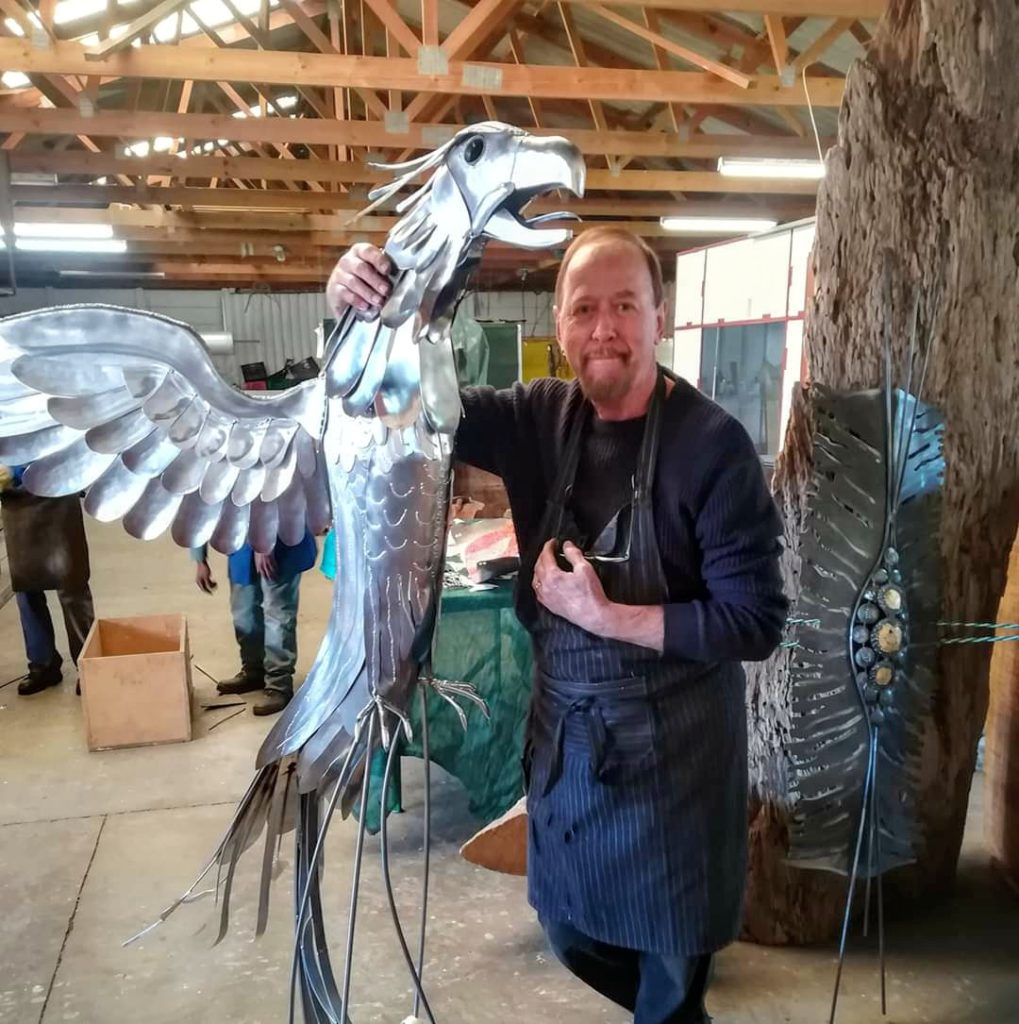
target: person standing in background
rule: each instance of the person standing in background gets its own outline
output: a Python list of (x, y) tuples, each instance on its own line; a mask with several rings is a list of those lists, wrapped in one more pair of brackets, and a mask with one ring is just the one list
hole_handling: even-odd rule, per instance
[(28, 663), (27, 677), (17, 685), (19, 696), (32, 695), (61, 682), (63, 660), (56, 647), (55, 633), (47, 602), (46, 591), (56, 591), (63, 615), (71, 660), (76, 663), (94, 619), (93, 600), (89, 585), (90, 561), (79, 496), (42, 497), (32, 494), (22, 486), (23, 467), (0, 467), (0, 499), (10, 575), (20, 618)]
[[(318, 554), (314, 537), (308, 531), (298, 545), (288, 545), (278, 541), (272, 554), (258, 554), (247, 543), (228, 558), (231, 610), (235, 633), (241, 656), (241, 669), (234, 677), (216, 683), (219, 694), (240, 694), (264, 690), (264, 696), (252, 706), (256, 716), (272, 715), (284, 709), (293, 696), (293, 680), (297, 657), (297, 617), (301, 574), (314, 566)], [(217, 586), (207, 559), (207, 547), (192, 548), (192, 557), (196, 563), (196, 584), (205, 593), (212, 594)]]

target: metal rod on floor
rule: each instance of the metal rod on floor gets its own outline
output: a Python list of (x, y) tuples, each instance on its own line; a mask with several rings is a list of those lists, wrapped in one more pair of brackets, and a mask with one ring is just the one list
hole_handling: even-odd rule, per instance
[(872, 773), (873, 811), (876, 852), (878, 873), (877, 878), (877, 902), (881, 1003), (882, 1016), (887, 1014), (886, 999), (886, 979), (884, 929), (883, 876), (881, 872), (881, 848), (880, 825), (878, 815), (877, 784), (878, 744), (878, 727), (875, 725), (873, 732), (874, 764)]
[(408, 946), (396, 904), (392, 883), (389, 858), (388, 817), (386, 804), (392, 767), (397, 755), (397, 732), (391, 744), (387, 759), (380, 802), (381, 826), (381, 855), (383, 879), (392, 917), (400, 947), (415, 986), (413, 1017), (417, 1017), (419, 1000), (423, 1002), (430, 1021), (435, 1024), (435, 1020), (422, 988), (420, 973), (416, 968)]
[[(423, 886), (417, 970), (418, 978), (422, 978), (424, 961), (430, 869), (431, 839), (430, 751), (427, 694), (425, 687), (419, 686), (421, 710), (423, 767), (424, 775), (424, 834), (423, 838), (424, 852)], [(417, 992), (413, 1002), (413, 1014), (417, 1017), (419, 1010)]]
[[(844, 961), (855, 886), (857, 879), (860, 856), (863, 843), (864, 831), (868, 816), (868, 803), (872, 781), (872, 750), (868, 750), (868, 765), (864, 783), (864, 791), (862, 796), (859, 825), (857, 831), (857, 836), (847, 895), (846, 904), (840, 940), (839, 957), (830, 1015), (828, 1024), (834, 1024)], [(873, 734), (870, 742), (873, 744)]]
[[(361, 801), (353, 874), (343, 981), (339, 1020), (346, 1023), (351, 981), (356, 915), (359, 893), (361, 868), (366, 828), (367, 806), (370, 784), (370, 771), (373, 748), (375, 713), (369, 717), (362, 782)], [(376, 712), (379, 716), (385, 712)]]

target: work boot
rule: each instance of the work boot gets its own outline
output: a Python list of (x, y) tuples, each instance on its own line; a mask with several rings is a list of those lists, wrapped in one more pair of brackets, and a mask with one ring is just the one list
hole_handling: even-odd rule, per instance
[(217, 682), (216, 687), (218, 693), (222, 695), (235, 695), (262, 690), (264, 686), (264, 677), (262, 673), (257, 673), (243, 667), (234, 677)]
[(292, 693), (276, 689), (265, 689), (263, 696), (253, 704), (252, 709), (254, 716), (266, 716), (278, 713), (287, 706), (292, 698)]
[(33, 695), (47, 688), (61, 684), (62, 674), (59, 663), (45, 667), (31, 666), (25, 680), (18, 684), (18, 694), (24, 696)]

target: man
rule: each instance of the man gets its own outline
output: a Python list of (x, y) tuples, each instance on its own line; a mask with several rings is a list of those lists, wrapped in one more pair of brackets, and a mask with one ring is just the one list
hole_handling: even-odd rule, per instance
[(18, 695), (32, 695), (62, 682), (62, 658), (57, 649), (53, 624), (45, 592), (55, 590), (62, 610), (71, 658), (75, 665), (95, 617), (90, 586), (90, 561), (79, 496), (52, 497), (35, 496), (20, 486), (24, 467), (0, 467), (4, 532), (12, 583), (20, 618), (28, 663), (28, 676), (18, 684)]
[[(253, 715), (263, 716), (279, 713), (293, 697), (293, 680), (297, 657), (297, 617), (301, 574), (314, 566), (317, 550), (313, 536), (307, 531), (299, 545), (288, 545), (278, 541), (272, 554), (258, 554), (247, 544), (228, 558), (228, 573), (231, 589), (231, 612), (241, 659), (241, 669), (233, 678), (216, 683), (219, 694), (232, 695), (264, 690), (263, 697), (252, 706)], [(216, 587), (207, 558), (207, 548), (192, 548), (192, 556), (196, 563), (196, 583), (203, 592), (212, 594)]]
[[(666, 377), (655, 363), (655, 345), (666, 329), (661, 272), (656, 255), (636, 235), (602, 227), (582, 233), (566, 252), (556, 284), (555, 331), (577, 382), (544, 379), (499, 392), (489, 388), (465, 389), (457, 457), (504, 478), (523, 561), (517, 588), (517, 612), (534, 638), (536, 674), (525, 747), (529, 840), (529, 897), (559, 959), (586, 983), (634, 1013), (635, 1024), (702, 1024), (711, 954), (734, 939), (739, 929), (746, 857), (747, 747), (742, 661), (766, 658), (779, 641), (787, 609), (778, 569), (780, 523), (752, 443), (740, 424), (685, 382)], [(372, 247), (356, 246), (335, 267), (327, 293), (336, 307), (374, 308), (388, 291), (386, 258)]]

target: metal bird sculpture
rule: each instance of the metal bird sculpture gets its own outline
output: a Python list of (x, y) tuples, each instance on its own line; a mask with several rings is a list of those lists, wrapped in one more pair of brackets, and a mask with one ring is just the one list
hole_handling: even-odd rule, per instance
[[(129, 535), (148, 540), (168, 530), (181, 546), (208, 544), (227, 554), (249, 541), (256, 551), (271, 552), (277, 540), (296, 545), (307, 528), (320, 533), (332, 519), (340, 562), (327, 632), (309, 675), (261, 746), (254, 778), (210, 863), (194, 886), (159, 918), (191, 899), (202, 877), (215, 867), (222, 900), (220, 938), (228, 927), (229, 899), (238, 857), (265, 832), (258, 932), (266, 925), (268, 892), (281, 835), (293, 824), (296, 834), (296, 940), (290, 1013), (299, 990), (307, 1022), (347, 1022), (356, 895), (364, 834), (361, 815), (343, 982), (338, 987), (329, 958), (319, 893), (320, 851), (334, 808), (346, 814), (361, 792), (370, 756), (381, 747), (393, 752), (398, 730), (409, 731), (408, 706), (421, 682), (432, 684), (450, 701), (473, 695), (467, 686), (430, 680), (429, 656), (441, 582), (452, 444), (461, 409), (449, 328), (470, 274), (489, 239), (537, 249), (564, 244), (570, 232), (543, 224), (566, 214), (527, 218), (522, 211), (533, 198), (559, 188), (583, 194), (584, 168), (580, 152), (563, 138), (536, 138), (506, 124), (484, 123), (463, 130), (440, 148), (410, 163), (390, 166), (395, 179), (371, 193), (375, 208), (426, 173), (428, 180), (396, 206), (401, 217), (384, 244), (394, 269), (390, 299), (370, 322), (347, 310), (329, 340), (322, 375), (275, 397), (238, 393), (220, 378), (196, 334), (185, 325), (151, 314), (106, 306), (68, 306), (22, 314), (0, 321), (0, 461), (28, 465), (23, 484), (39, 496), (85, 492), (85, 509), (102, 522), (121, 518)], [(384, 835), (383, 862), (398, 934), (420, 1000), (434, 1021), (413, 962), (392, 903)]]

